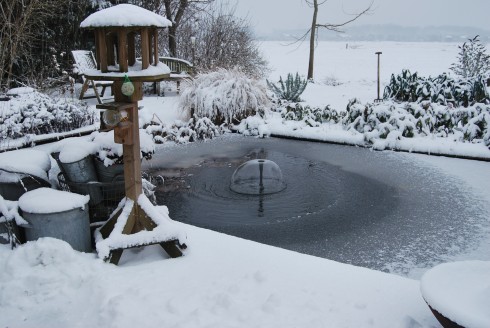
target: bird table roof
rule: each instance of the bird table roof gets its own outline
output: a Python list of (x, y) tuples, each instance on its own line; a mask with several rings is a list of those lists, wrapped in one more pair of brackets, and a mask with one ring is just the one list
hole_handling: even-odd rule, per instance
[(80, 25), (81, 28), (91, 28), (114, 27), (152, 27), (163, 28), (171, 26), (172, 24), (167, 18), (145, 9), (131, 4), (122, 4), (104, 9), (94, 13), (87, 17)]

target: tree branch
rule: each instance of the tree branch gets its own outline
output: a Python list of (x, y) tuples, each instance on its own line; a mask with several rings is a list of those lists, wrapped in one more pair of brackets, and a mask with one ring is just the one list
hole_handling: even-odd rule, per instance
[[(316, 24), (316, 27), (321, 27), (326, 29), (329, 30), (341, 33), (345, 32), (340, 28), (353, 22), (362, 16), (366, 14), (372, 13), (371, 12), (371, 10), (374, 0), (372, 0), (370, 4), (367, 8), (360, 12), (352, 15), (354, 15), (354, 17), (353, 18), (342, 23), (334, 24), (330, 23), (320, 24)], [(321, 3), (323, 4), (325, 1)]]

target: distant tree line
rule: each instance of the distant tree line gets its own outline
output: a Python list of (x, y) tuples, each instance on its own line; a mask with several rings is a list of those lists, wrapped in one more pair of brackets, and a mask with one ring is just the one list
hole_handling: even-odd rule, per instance
[(250, 75), (259, 76), (265, 71), (266, 63), (261, 57), (247, 21), (234, 16), (234, 8), (217, 4), (212, 0), (24, 0), (1, 0), (0, 5), (0, 79), (0, 91), (13, 87), (27, 85), (39, 88), (50, 87), (66, 78), (72, 69), (71, 50), (78, 49), (86, 49), (93, 50), (94, 43), (92, 33), (79, 28), (80, 23), (89, 15), (98, 10), (121, 3), (131, 3), (165, 16), (172, 21), (173, 26), (161, 34), (161, 55), (173, 56), (195, 62), (197, 68), (203, 71), (218, 68), (239, 68)]

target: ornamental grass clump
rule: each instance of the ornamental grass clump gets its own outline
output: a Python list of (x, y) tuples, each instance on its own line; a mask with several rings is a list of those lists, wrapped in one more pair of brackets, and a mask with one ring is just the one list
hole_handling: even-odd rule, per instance
[(228, 125), (237, 124), (243, 119), (249, 116), (253, 116), (258, 112), (263, 112), (265, 108), (270, 107), (270, 101), (267, 95), (267, 89), (260, 81), (249, 77), (244, 73), (237, 69), (230, 70), (222, 69), (215, 71), (201, 74), (187, 84), (181, 94), (180, 103), (181, 108), (197, 119), (205, 117), (210, 119), (213, 123), (219, 126), (223, 124)]

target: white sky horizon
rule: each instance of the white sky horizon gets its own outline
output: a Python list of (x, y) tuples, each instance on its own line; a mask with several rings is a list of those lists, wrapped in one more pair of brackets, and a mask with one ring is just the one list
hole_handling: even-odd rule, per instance
[[(452, 26), (471, 27), (490, 30), (490, 24), (488, 20), (488, 13), (490, 13), (490, 0), (470, 0), (463, 2), (459, 0), (413, 0), (409, 1), (395, 0), (374, 0), (373, 7), (373, 12), (360, 18), (348, 26), (365, 25), (374, 25), (393, 24), (403, 26)], [(308, 6), (304, 0), (221, 0), (236, 6), (236, 14), (241, 17), (245, 17), (250, 20), (250, 25), (257, 34), (262, 34), (268, 31), (287, 29), (296, 29), (308, 27), (311, 22), (313, 9)], [(329, 0), (319, 7), (318, 23), (341, 23), (352, 18), (351, 14), (361, 11), (370, 4), (372, 0)]]

